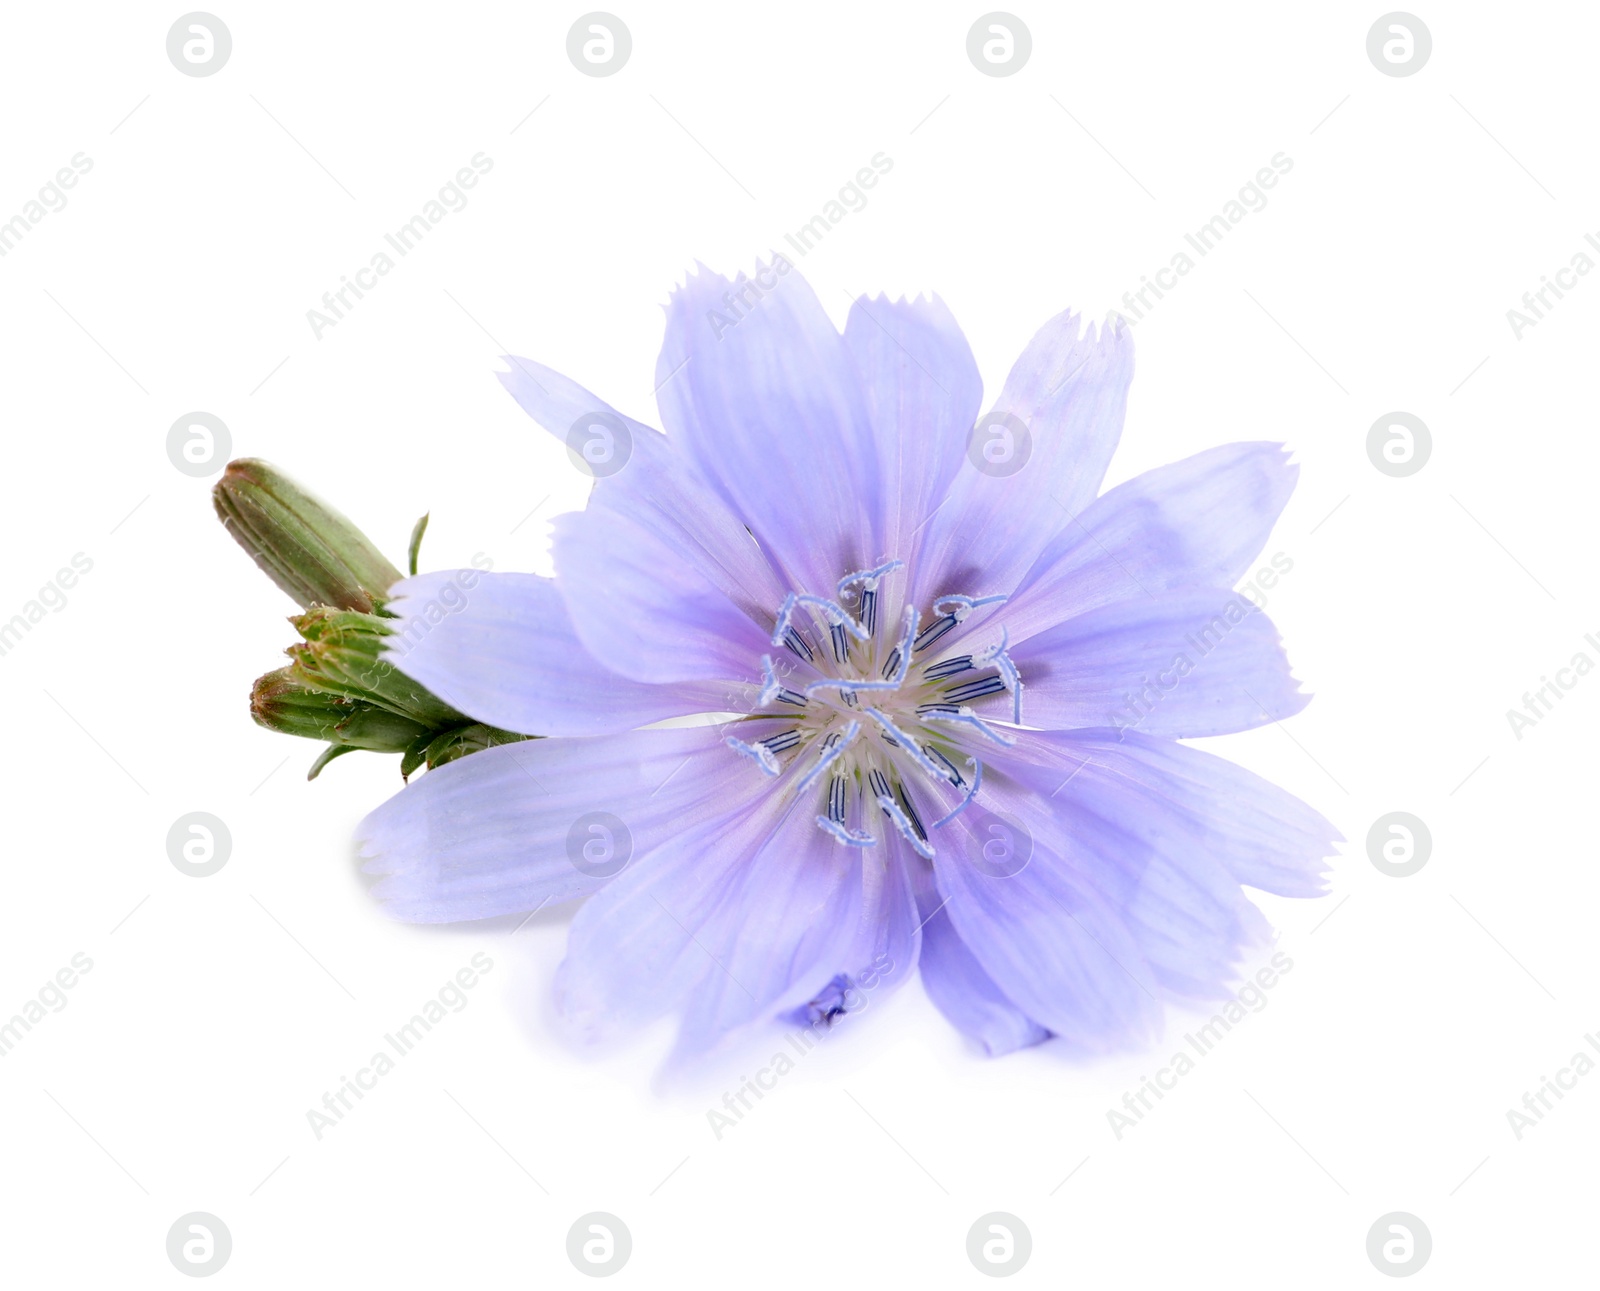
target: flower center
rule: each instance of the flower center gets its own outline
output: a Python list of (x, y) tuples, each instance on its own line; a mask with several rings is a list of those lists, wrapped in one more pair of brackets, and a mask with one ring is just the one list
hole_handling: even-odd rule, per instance
[(726, 743), (797, 795), (816, 794), (818, 826), (846, 846), (871, 847), (879, 841), (869, 826), (881, 820), (898, 831), (924, 859), (934, 855), (919, 799), (939, 807), (960, 793), (958, 805), (931, 825), (937, 831), (968, 806), (981, 786), (982, 761), (964, 746), (976, 736), (1005, 745), (1013, 742), (971, 708), (975, 702), (1008, 691), (1012, 698), (1011, 722), (1021, 725), (1022, 679), (1009, 656), (1006, 629), (998, 624), (998, 639), (975, 649), (954, 643), (942, 652), (936, 646), (974, 613), (1005, 602), (1005, 596), (942, 595), (934, 600), (926, 624), (916, 605), (904, 605), (897, 632), (881, 631), (884, 579), (904, 566), (896, 560), (841, 578), (832, 597), (792, 592), (777, 611), (771, 641), (787, 655), (761, 657), (762, 687), (748, 720), (776, 726), (774, 732), (751, 742), (728, 735)]

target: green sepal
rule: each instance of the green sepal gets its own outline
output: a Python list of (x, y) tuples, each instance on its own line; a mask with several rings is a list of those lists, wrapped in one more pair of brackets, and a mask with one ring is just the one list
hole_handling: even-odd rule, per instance
[(306, 777), (308, 781), (315, 780), (326, 766), (333, 760), (345, 754), (357, 751), (356, 746), (333, 744), (323, 751), (313, 763), (309, 769)]

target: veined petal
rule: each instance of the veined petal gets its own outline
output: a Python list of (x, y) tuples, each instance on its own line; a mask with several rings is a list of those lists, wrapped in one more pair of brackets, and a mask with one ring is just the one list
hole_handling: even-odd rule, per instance
[(1026, 1016), (995, 984), (956, 932), (943, 908), (946, 900), (933, 891), (922, 902), (928, 911), (922, 930), (920, 968), (924, 989), (933, 1003), (953, 1026), (981, 1046), (989, 1056), (999, 1056), (1049, 1040), (1050, 1033)]
[[(931, 520), (913, 585), (917, 604), (945, 593), (990, 594), (1009, 593), (1052, 538), (1095, 497), (1119, 439), (1133, 366), (1133, 342), (1121, 321), (1083, 328), (1080, 316), (1069, 311), (1051, 320), (1039, 331), (1016, 362), (991, 413), (980, 422), (1004, 451), (983, 471), (969, 457), (952, 485), (948, 499)], [(1016, 418), (1026, 429), (1026, 450), (1020, 434), (988, 430), (994, 417)], [(1005, 474), (1013, 460), (1022, 465)]]
[(1145, 813), (1157, 809), (1180, 826), (1187, 842), (1218, 861), (1235, 882), (1287, 897), (1315, 897), (1326, 893), (1326, 861), (1344, 839), (1336, 827), (1309, 805), (1257, 775), (1216, 755), (1170, 740), (1130, 732), (1024, 733), (1021, 744), (1040, 768), (1082, 769), (1087, 778), (1076, 776), (1053, 797), (1093, 806), (1099, 789), (1115, 781), (1142, 795)]
[[(532, 417), (564, 443), (573, 426), (598, 414), (619, 420), (625, 434), (608, 447), (620, 463), (600, 473), (585, 511), (557, 519), (554, 554), (579, 636), (613, 669), (643, 682), (739, 677), (748, 671), (747, 661), (732, 670), (714, 661), (717, 640), (753, 643), (763, 639), (787, 590), (741, 521), (694, 468), (681, 445), (615, 409), (563, 375), (528, 359), (506, 356), (510, 371), (499, 374), (502, 383)], [(606, 568), (619, 556), (622, 562), (612, 586)], [(643, 581), (629, 580), (628, 570), (650, 571)], [(663, 631), (672, 645), (664, 650)]]
[(673, 834), (585, 903), (572, 921), (566, 956), (555, 978), (557, 1007), (584, 1042), (606, 1041), (678, 1008), (707, 974), (720, 971), (714, 953), (699, 938), (723, 906), (745, 860), (770, 838), (784, 809), (777, 795), (765, 794), (742, 813), (702, 820)]
[(815, 827), (814, 810), (796, 803), (763, 844), (730, 877), (721, 906), (695, 933), (714, 962), (688, 1000), (676, 1051), (676, 1063), (714, 1047), (723, 1037), (744, 1026), (800, 1007), (820, 993), (866, 941), (863, 849), (844, 847)]
[(1114, 601), (1194, 586), (1232, 587), (1264, 547), (1271, 530), (1293, 490), (1298, 473), (1281, 444), (1254, 442), (1226, 444), (1144, 473), (1108, 491), (1067, 524), (1042, 553), (1005, 604), (1005, 621), (1015, 642), (1068, 618)]
[(798, 273), (769, 271), (771, 287), (757, 279), (732, 282), (701, 267), (671, 296), (665, 341), (658, 363), (658, 401), (664, 425), (786, 578), (791, 590), (828, 591), (844, 573), (877, 564), (882, 538), (871, 530), (881, 491), (877, 450), (854, 363), (816, 296)]
[(405, 580), (391, 589), (388, 608), (400, 618), (385, 658), (455, 707), (479, 721), (513, 731), (550, 736), (581, 736), (625, 731), (670, 717), (732, 709), (749, 701), (725, 685), (705, 681), (667, 686), (642, 684), (616, 674), (596, 660), (578, 638), (555, 580), (528, 574), (459, 570), (432, 572)]
[(968, 809), (944, 830), (945, 842), (935, 853), (934, 870), (950, 924), (986, 976), (1018, 1011), (1072, 1046), (1085, 1051), (1113, 1051), (1151, 1038), (1160, 1015), (1159, 984), (1124, 916), (1072, 859), (1072, 840), (1052, 824), (1049, 800), (996, 765), (986, 772), (984, 796), (990, 808), (1019, 822), (1029, 843), (1025, 853), (1013, 837), (1007, 839), (1010, 856), (1025, 862), (1020, 870), (986, 864), (985, 847), (994, 844), (994, 817)]
[(495, 747), (431, 770), (367, 816), (356, 833), (366, 873), (382, 876), (373, 893), (397, 919), (426, 923), (478, 919), (529, 910), (594, 891), (607, 881), (616, 857), (642, 858), (698, 821), (715, 820), (746, 810), (762, 788), (729, 754), (718, 732), (710, 728), (646, 730), (586, 739), (545, 739)]
[(622, 675), (657, 684), (756, 680), (761, 654), (770, 651), (771, 610), (762, 624), (678, 556), (638, 512), (611, 509), (595, 500), (587, 511), (558, 517), (553, 527), (553, 552), (559, 580), (577, 634), (596, 656)]
[(965, 459), (969, 435), (981, 405), (982, 382), (969, 345), (945, 303), (939, 298), (891, 301), (883, 296), (858, 298), (851, 308), (842, 337), (859, 373), (878, 456), (883, 511), (876, 532), (882, 537), (882, 553), (917, 567), (916, 555), (928, 520), (939, 507)]
[(1298, 712), (1310, 698), (1298, 690), (1273, 623), (1251, 602), (1228, 589), (1191, 589), (1113, 602), (1039, 633), (1011, 649), (1010, 653), (1025, 682), (1027, 724), (1054, 730), (1074, 728), (1132, 728), (1154, 736), (1195, 737), (1243, 731)]
[(1226, 995), (1242, 956), (1267, 944), (1269, 929), (1258, 908), (1242, 893), (1241, 883), (1265, 884), (1284, 895), (1317, 895), (1324, 862), (1340, 835), (1326, 820), (1304, 804), (1237, 767), (1177, 743), (1130, 734), (1120, 741), (1110, 732), (1020, 732), (1017, 744), (995, 759), (996, 768), (1031, 793), (1032, 810), (1020, 809), (1029, 831), (1047, 830), (1059, 843), (1062, 860), (1080, 882), (1091, 886), (1127, 929), (1165, 998), (1212, 999)]

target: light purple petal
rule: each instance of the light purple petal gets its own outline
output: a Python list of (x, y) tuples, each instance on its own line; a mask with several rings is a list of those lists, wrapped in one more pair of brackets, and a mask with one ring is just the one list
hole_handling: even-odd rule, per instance
[(1216, 859), (1236, 882), (1286, 897), (1314, 897), (1326, 894), (1326, 861), (1343, 837), (1332, 823), (1298, 798), (1249, 771), (1215, 755), (1172, 741), (1125, 731), (1121, 737), (1093, 732), (1036, 733), (1020, 736), (1041, 769), (1056, 765), (1074, 769), (1088, 759), (1083, 786), (1074, 778), (1055, 798), (1092, 804), (1094, 794), (1115, 780), (1144, 795), (1146, 812), (1157, 809), (1180, 826), (1187, 843)]
[(944, 500), (950, 484), (964, 463), (969, 436), (981, 405), (983, 384), (969, 346), (948, 307), (938, 298), (891, 301), (882, 296), (858, 299), (851, 308), (842, 337), (859, 373), (878, 454), (884, 512), (875, 531), (882, 536), (882, 553), (916, 568), (916, 554), (931, 516)]
[[(607, 878), (579, 868), (585, 842), (606, 842), (606, 833), (633, 858), (642, 858), (696, 824), (749, 810), (763, 787), (729, 751), (714, 728), (648, 730), (586, 739), (544, 739), (494, 747), (430, 771), (367, 816), (356, 833), (366, 873), (382, 876), (373, 892), (395, 918), (426, 923), (478, 919), (527, 910), (595, 891)], [(625, 827), (628, 841), (596, 812), (608, 814)]]
[[(862, 850), (843, 846), (816, 827), (813, 804), (795, 804), (759, 850), (747, 855), (725, 885), (722, 906), (695, 934), (713, 962), (687, 1002), (676, 1051), (677, 1063), (712, 1048), (726, 1035), (749, 1024), (791, 1011), (820, 994), (837, 973), (858, 971), (878, 929), (866, 922)], [(680, 909), (668, 903), (671, 918), (684, 919)]]
[(681, 715), (729, 710), (748, 701), (724, 684), (701, 682), (665, 686), (641, 684), (618, 675), (599, 663), (578, 638), (556, 582), (530, 574), (459, 570), (433, 572), (408, 579), (393, 587), (389, 607), (400, 619), (384, 657), (450, 704), (479, 721), (522, 733), (559, 736), (606, 735)]
[[(1016, 828), (970, 808), (941, 831), (934, 861), (936, 879), (952, 928), (994, 986), (1023, 1014), (1080, 1051), (1114, 1051), (1152, 1038), (1160, 1015), (1157, 981), (1124, 917), (1074, 861), (1071, 839), (1053, 826), (1048, 799), (997, 767), (987, 767), (982, 797), (989, 809), (1021, 823), (1021, 836), (1031, 840), (1026, 850), (1016, 846)], [(989, 863), (984, 850), (995, 842), (994, 828), (1006, 829), (1013, 856), (1028, 860), (1018, 873)]]
[[(775, 612), (787, 591), (744, 526), (693, 467), (680, 445), (642, 423), (623, 417), (630, 442), (616, 446), (622, 465), (598, 478), (585, 511), (557, 519), (553, 554), (576, 630), (594, 654), (619, 673), (645, 682), (745, 678), (765, 645)], [(532, 361), (507, 356), (511, 369), (499, 378), (526, 411), (564, 443), (573, 423), (596, 412), (621, 417), (608, 404), (554, 371)]]
[[(679, 1007), (708, 973), (721, 972), (714, 953), (702, 940), (727, 898), (740, 866), (772, 835), (783, 807), (777, 795), (763, 794), (742, 813), (692, 823), (666, 839), (593, 896), (578, 911), (571, 926), (566, 956), (556, 976), (556, 1005), (581, 1040), (591, 1043), (607, 1041)], [(749, 782), (749, 768), (729, 754), (730, 776)]]
[(1246, 730), (1298, 712), (1310, 698), (1298, 690), (1273, 623), (1253, 603), (1225, 588), (1184, 590), (1114, 602), (1031, 637), (1010, 651), (1024, 682), (1024, 719), (1028, 725), (1048, 729), (1097, 728), (1136, 729), (1152, 736), (1198, 737)]
[(1026, 425), (1029, 449), (1019, 470), (1005, 476), (979, 470), (970, 459), (961, 468), (946, 502), (931, 521), (913, 583), (918, 604), (942, 594), (988, 595), (1010, 592), (1050, 540), (1095, 497), (1119, 439), (1133, 366), (1133, 344), (1127, 328), (1118, 322), (1083, 328), (1081, 317), (1069, 311), (1045, 323), (1016, 362), (991, 413), (1012, 415)]
[[(667, 332), (657, 368), (658, 402), (665, 427), (746, 526), (793, 590), (829, 596), (841, 575), (879, 563), (882, 537), (872, 531), (880, 493), (878, 454), (855, 366), (840, 336), (807, 283), (795, 271), (776, 276), (758, 299), (748, 282), (734, 283), (701, 267), (673, 294), (668, 306)], [(744, 305), (729, 304), (742, 291)]]
[(1031, 831), (1045, 830), (1073, 872), (1092, 885), (1127, 929), (1165, 997), (1194, 1000), (1221, 998), (1236, 977), (1239, 959), (1267, 943), (1268, 925), (1239, 885), (1256, 877), (1284, 894), (1313, 895), (1319, 892), (1321, 871), (1339, 833), (1312, 809), (1237, 767), (1172, 742), (1131, 735), (1123, 741), (1101, 734), (1019, 732), (1017, 746), (995, 759), (995, 767), (1032, 791), (1039, 811), (1020, 813)]
[(1050, 1033), (1026, 1016), (995, 984), (962, 941), (942, 907), (945, 899), (934, 892), (923, 902), (929, 912), (923, 927), (920, 963), (922, 981), (929, 998), (952, 1025), (983, 1048), (989, 1056), (999, 1056), (1048, 1040)]
[(1260, 552), (1294, 487), (1298, 473), (1281, 444), (1255, 442), (1227, 444), (1136, 476), (1094, 501), (1049, 544), (1008, 600), (1002, 615), (1014, 641), (1020, 641), (1066, 618), (1114, 601), (1194, 586), (1232, 587)]
[(641, 681), (661, 684), (694, 681), (759, 681), (760, 656), (773, 650), (770, 640), (772, 613), (761, 627), (753, 616), (755, 607), (744, 611), (682, 559), (649, 525), (648, 517), (640, 512), (615, 511), (592, 500), (589, 510), (557, 517), (553, 529), (553, 552), (558, 576), (576, 631), (589, 649), (610, 668)]

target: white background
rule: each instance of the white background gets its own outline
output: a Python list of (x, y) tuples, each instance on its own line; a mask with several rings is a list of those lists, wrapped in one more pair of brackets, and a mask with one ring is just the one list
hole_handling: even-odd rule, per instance
[[(10, 6), (0, 47), (1, 221), (82, 151), (94, 168), (0, 263), (0, 423), (6, 430), (0, 619), (19, 611), (79, 551), (94, 568), (0, 663), (10, 832), (0, 924), (0, 1017), (15, 1011), (79, 951), (95, 966), (0, 1064), (0, 1270), (12, 1286), (175, 1286), (164, 1237), (178, 1215), (202, 1209), (226, 1221), (235, 1251), (214, 1285), (581, 1286), (564, 1238), (585, 1211), (620, 1215), (635, 1243), (618, 1285), (984, 1285), (964, 1251), (975, 1218), (1005, 1209), (1031, 1228), (1034, 1254), (1015, 1285), (1343, 1287), (1384, 1283), (1364, 1249), (1374, 1219), (1403, 1209), (1432, 1230), (1431, 1284), (1494, 1287), (1591, 1277), (1598, 1072), (1517, 1141), (1505, 1114), (1598, 1031), (1592, 777), (1599, 676), (1517, 741), (1504, 714), (1600, 630), (1593, 586), (1593, 374), (1600, 282), (1588, 278), (1518, 341), (1505, 314), (1600, 229), (1594, 157), (1596, 13), (1590, 5), (1426, 6), (1434, 53), (1416, 76), (1381, 76), (1364, 50), (1381, 5), (1026, 5), (1034, 54), (1016, 76), (980, 76), (964, 49), (981, 4), (629, 5), (633, 57), (615, 77), (580, 76), (564, 51), (579, 6), (218, 3), (234, 52), (216, 76), (180, 76), (164, 52), (178, 5)], [(433, 512), (423, 565), (548, 569), (546, 521), (582, 503), (587, 482), (492, 378), (504, 348), (547, 362), (647, 422), (663, 301), (693, 262), (747, 271), (881, 151), (894, 169), (800, 266), (839, 322), (853, 293), (939, 291), (965, 326), (991, 395), (1034, 328), (1067, 304), (1101, 318), (1280, 151), (1293, 171), (1135, 330), (1139, 363), (1114, 480), (1229, 439), (1282, 438), (1303, 464), (1300, 486), (1269, 545), (1295, 562), (1269, 605), (1314, 703), (1288, 724), (1209, 743), (1318, 805), (1348, 837), (1328, 899), (1266, 905), (1295, 968), (1246, 1022), (1119, 1142), (1105, 1113), (1180, 1045), (1184, 1019), (1148, 1058), (1083, 1067), (1043, 1048), (992, 1062), (970, 1053), (913, 984), (846, 1025), (718, 1142), (705, 1117), (724, 1086), (662, 1093), (651, 1085), (668, 1033), (597, 1058), (565, 1044), (548, 999), (571, 911), (452, 930), (390, 924), (367, 895), (348, 842), (355, 821), (399, 786), (396, 759), (348, 757), (308, 786), (313, 747), (254, 727), (245, 695), (290, 639), (290, 602), (262, 579), (214, 520), (208, 486), (168, 464), (167, 428), (192, 409), (222, 418), (236, 454), (268, 456), (337, 502), (399, 560), (413, 519)], [(320, 1142), (305, 1115), (478, 950), (495, 963), (470, 1000)], [(320, 340), (305, 315), (479, 151), (495, 164), (461, 209)], [(1414, 878), (1381, 875), (1365, 854), (1371, 822), (1395, 809), (1426, 820), (1435, 851)], [(1367, 428), (1395, 408), (1423, 418), (1435, 444), (1422, 472), (1389, 479), (1366, 458)], [(197, 880), (168, 863), (165, 832), (190, 810), (221, 816), (234, 836), (227, 867)]]

